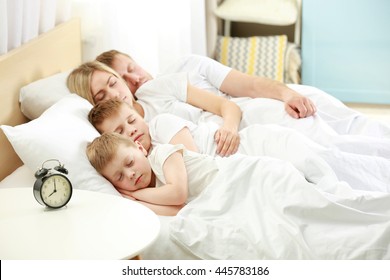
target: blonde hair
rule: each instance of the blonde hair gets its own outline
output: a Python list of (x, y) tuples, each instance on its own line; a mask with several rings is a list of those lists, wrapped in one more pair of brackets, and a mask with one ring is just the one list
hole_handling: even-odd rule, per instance
[(100, 62), (96, 61), (90, 61), (92, 62), (87, 62), (74, 69), (67, 78), (67, 86), (71, 92), (75, 93), (84, 98), (88, 100), (91, 104), (95, 104), (92, 94), (91, 85), (91, 80), (92, 76), (95, 71), (100, 71), (107, 72), (122, 80), (126, 84), (117, 72), (108, 66)]
[(127, 106), (134, 111), (134, 113), (138, 114), (138, 112), (132, 108), (129, 104), (121, 100), (115, 99), (109, 99), (111, 100), (106, 100), (95, 105), (90, 111), (88, 115), (88, 119), (91, 124), (101, 133), (103, 132), (98, 128), (99, 125), (103, 123), (103, 121), (117, 113), (122, 105)]
[(133, 60), (128, 54), (113, 49), (102, 53), (96, 57), (96, 60), (109, 66), (112, 67), (112, 64), (114, 59), (116, 55), (122, 55), (127, 57)]
[(90, 143), (87, 145), (86, 152), (88, 159), (93, 167), (100, 173), (102, 173), (102, 171), (112, 160), (116, 154), (118, 149), (119, 145), (123, 144), (127, 147), (132, 147), (136, 148), (137, 147), (133, 140), (129, 138), (114, 132), (110, 133), (104, 133), (100, 136), (96, 138)]

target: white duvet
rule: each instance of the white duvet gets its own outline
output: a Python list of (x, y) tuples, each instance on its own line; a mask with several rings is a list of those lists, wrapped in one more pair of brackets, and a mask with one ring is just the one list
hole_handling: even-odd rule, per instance
[[(287, 162), (265, 157), (260, 158), (237, 155), (224, 159), (215, 159), (218, 169), (217, 174), (206, 182), (207, 187), (182, 209), (177, 216), (170, 220), (169, 236), (182, 248), (203, 259), (390, 259), (390, 198), (388, 194), (354, 191), (345, 183), (336, 181), (331, 177), (326, 176), (317, 184), (308, 183), (297, 169)], [(197, 171), (197, 184), (202, 176), (202, 167), (190, 153), (184, 155), (189, 179)], [(157, 157), (151, 159), (156, 164), (165, 157)], [(161, 180), (161, 170), (155, 173)], [(191, 178), (189, 183), (191, 189)]]
[(234, 176), (237, 164), (226, 166), (230, 174), (210, 185), (206, 191), (184, 208), (171, 223), (171, 236), (180, 244), (202, 259), (390, 259), (390, 217), (389, 213), (390, 197), (385, 195), (373, 196), (369, 195), (348, 199), (321, 192), (318, 187), (305, 183), (301, 176), (289, 174), (290, 166), (283, 165), (279, 162), (265, 160), (260, 163), (254, 162), (250, 159), (243, 159), (238, 168), (245, 169), (245, 175)]
[[(293, 164), (305, 177), (308, 181), (316, 183), (318, 179), (325, 175), (335, 176), (341, 181), (345, 181), (354, 189), (372, 191), (390, 192), (390, 160), (380, 156), (372, 156), (341, 151), (334, 147), (325, 147), (316, 143), (293, 129), (276, 125), (251, 125), (239, 131), (240, 141), (238, 153), (254, 156), (267, 156), (287, 161)], [(218, 127), (214, 122), (202, 123), (197, 125), (170, 114), (160, 114), (149, 123), (149, 130), (153, 141), (153, 145), (170, 143), (174, 135), (184, 128), (188, 128), (200, 153), (216, 156), (216, 144), (214, 140), (214, 134)], [(373, 143), (368, 147), (380, 148)], [(390, 152), (390, 142), (387, 148)], [(306, 163), (309, 159), (310, 164)]]

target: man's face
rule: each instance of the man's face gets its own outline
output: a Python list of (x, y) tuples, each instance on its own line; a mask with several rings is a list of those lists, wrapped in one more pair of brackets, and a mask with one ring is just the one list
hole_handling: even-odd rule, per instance
[(139, 87), (149, 80), (153, 79), (153, 77), (141, 67), (132, 59), (126, 56), (121, 54), (117, 54), (114, 58), (111, 66), (126, 82), (129, 88), (134, 95)]

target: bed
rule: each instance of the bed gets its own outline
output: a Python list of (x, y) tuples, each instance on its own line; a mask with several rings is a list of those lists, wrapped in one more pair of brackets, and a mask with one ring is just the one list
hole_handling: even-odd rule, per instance
[[(41, 100), (42, 104), (49, 101), (55, 104), (45, 111), (45, 106), (31, 110), (19, 106), (19, 98), (34, 98), (34, 93), (42, 90), (40, 81), (45, 80), (45, 85), (50, 84), (54, 95), (64, 89), (64, 84), (68, 71), (81, 63), (81, 46), (79, 21), (74, 19), (57, 27), (51, 31), (0, 58), (0, 75), (3, 77), (0, 82), (1, 93), (0, 123), (3, 129), (0, 133), (0, 187), (31, 187), (34, 180), (34, 173), (44, 160), (50, 158), (59, 158), (69, 170), (69, 176), (75, 187), (115, 195), (120, 195), (114, 188), (89, 165), (84, 151), (87, 143), (99, 135), (87, 120), (87, 114), (93, 105), (73, 94), (53, 100)], [(358, 250), (352, 249), (352, 254), (344, 254), (342, 247), (353, 248), (357, 247), (354, 242), (347, 244), (343, 242), (347, 239), (330, 233), (340, 242), (335, 242), (341, 252), (329, 250), (328, 244), (322, 244), (324, 251), (328, 250), (328, 255), (317, 255), (309, 250), (305, 253), (296, 250), (296, 246), (285, 246), (284, 242), (274, 244), (273, 234), (283, 225), (276, 225), (276, 231), (266, 233), (268, 241), (260, 247), (273, 254), (264, 254), (257, 252), (248, 255), (242, 248), (245, 243), (227, 241), (242, 240), (242, 226), (231, 224), (226, 232), (223, 227), (214, 231), (213, 239), (208, 234), (208, 225), (218, 224), (219, 216), (210, 216), (209, 223), (197, 228), (202, 231), (194, 231), (195, 238), (185, 242), (188, 227), (179, 227), (183, 217), (160, 217), (161, 229), (159, 237), (141, 256), (145, 259), (210, 259), (215, 258), (248, 259), (255, 258), (272, 259), (349, 258), (386, 259), (390, 258), (390, 214), (388, 208), (390, 198), (387, 194), (377, 193), (361, 193), (359, 199), (367, 201), (367, 209), (358, 209), (367, 212), (365, 217), (371, 224), (365, 227), (357, 222), (354, 226), (363, 231)], [(348, 205), (352, 207), (356, 201), (357, 193), (352, 193), (347, 189), (341, 189), (325, 195), (327, 201), (331, 201), (330, 205), (323, 205), (324, 208)], [(200, 206), (208, 208), (207, 203), (212, 203), (215, 194), (210, 193), (207, 199), (198, 199), (191, 207)], [(191, 229), (209, 218), (194, 214)], [(219, 254), (213, 254), (212, 243), (217, 244), (223, 252)], [(296, 210), (300, 205), (290, 206), (279, 213), (283, 217), (283, 211)], [(252, 227), (252, 223), (241, 218), (245, 226)], [(281, 230), (287, 240), (294, 237)], [(342, 228), (347, 233), (349, 226), (345, 224)], [(227, 201), (225, 206), (229, 208), (232, 201)], [(259, 239), (260, 231), (252, 236)], [(279, 184), (281, 194), (285, 185)], [(226, 243), (213, 242), (226, 239)], [(29, 121), (24, 115), (30, 116), (33, 121)], [(339, 192), (343, 193), (342, 199), (338, 198)], [(378, 232), (373, 239), (372, 231)], [(301, 240), (296, 243), (302, 245), (305, 241)], [(187, 208), (195, 213), (196, 209)], [(298, 198), (301, 193), (294, 193)]]
[[(8, 53), (0, 57), (0, 74), (2, 78), (0, 81), (1, 95), (1, 103), (0, 116), (1, 124), (17, 125), (29, 121), (20, 110), (19, 99), (19, 92), (21, 87), (41, 78), (71, 69), (81, 63), (81, 47), (79, 21), (75, 19), (65, 24), (61, 24), (53, 30), (31, 41), (23, 46)], [(23, 164), (15, 153), (5, 136), (3, 132), (0, 132), (0, 147), (2, 147), (0, 157), (0, 179), (2, 179)]]

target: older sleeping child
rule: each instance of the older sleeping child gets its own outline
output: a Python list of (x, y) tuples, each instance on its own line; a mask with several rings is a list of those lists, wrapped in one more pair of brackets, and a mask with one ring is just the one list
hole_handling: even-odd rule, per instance
[[(293, 130), (273, 125), (253, 125), (239, 131), (240, 141), (238, 152), (243, 154), (255, 156), (268, 156), (289, 161), (303, 174), (308, 181), (318, 183), (325, 176), (347, 181), (353, 189), (372, 190), (390, 192), (390, 175), (387, 171), (390, 167), (390, 161), (380, 158), (340, 152), (334, 149), (325, 148), (313, 142), (309, 139)], [(218, 147), (215, 139), (218, 127), (210, 123), (197, 125), (173, 115), (163, 114), (156, 117), (148, 124), (131, 106), (122, 101), (111, 99), (95, 105), (89, 113), (89, 120), (97, 129), (100, 133), (107, 132), (116, 132), (125, 135), (142, 144), (148, 152), (156, 143), (171, 144), (182, 144), (189, 150), (206, 154), (216, 157)]]
[[(227, 244), (235, 251), (241, 249), (240, 244), (246, 243), (246, 253), (255, 258), (276, 258), (287, 254), (288, 258), (389, 258), (390, 236), (388, 232), (390, 228), (390, 196), (386, 194), (357, 195), (344, 183), (331, 180), (324, 180), (318, 185), (307, 182), (300, 172), (287, 162), (266, 157), (254, 157), (237, 154), (229, 157), (213, 157), (189, 151), (181, 145), (155, 145), (149, 155), (140, 143), (117, 133), (105, 133), (87, 145), (87, 155), (92, 165), (117, 188), (120, 193), (143, 203), (160, 215), (176, 215), (180, 210), (180, 216), (171, 224), (172, 235), (183, 243), (191, 235), (200, 233), (180, 230), (185, 222), (195, 219), (203, 230), (217, 230), (222, 226), (231, 225), (226, 229), (234, 232), (225, 236), (215, 235), (215, 246)], [(340, 191), (338, 195), (322, 192), (320, 184), (335, 184)], [(274, 245), (272, 251), (275, 255), (260, 255), (265, 253), (263, 241), (269, 239), (271, 235)], [(293, 245), (295, 248), (286, 252), (277, 252)], [(376, 239), (366, 239), (374, 235)], [(279, 246), (281, 242), (287, 246)]]

